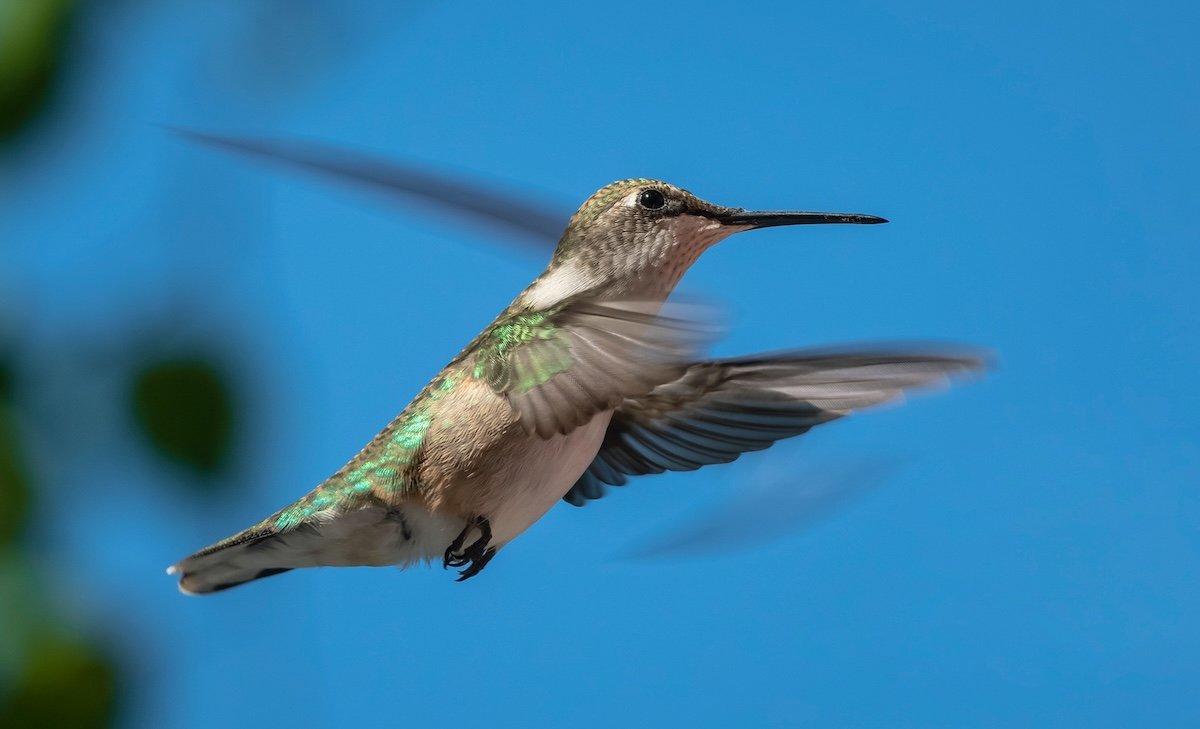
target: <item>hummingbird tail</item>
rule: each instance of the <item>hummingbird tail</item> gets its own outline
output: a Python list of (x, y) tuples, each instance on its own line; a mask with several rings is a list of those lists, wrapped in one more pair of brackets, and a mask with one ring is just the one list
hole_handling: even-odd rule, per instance
[(370, 566), (405, 565), (442, 559), (447, 546), (463, 528), (463, 518), (435, 513), (414, 505), (389, 506), (374, 502), (365, 507), (346, 511), (329, 510), (312, 515), (297, 523), (286, 520), (293, 507), (282, 510), (263, 522), (191, 555), (169, 568), (167, 573), (179, 576), (179, 589), (186, 594), (204, 594), (216, 592), (297, 568), (321, 566)]
[(196, 553), (168, 568), (168, 574), (179, 575), (179, 589), (186, 594), (197, 595), (221, 591), (255, 580), (288, 571), (294, 568), (308, 565), (297, 563), (295, 550), (283, 550), (280, 535), (274, 530), (261, 527), (253, 527)]

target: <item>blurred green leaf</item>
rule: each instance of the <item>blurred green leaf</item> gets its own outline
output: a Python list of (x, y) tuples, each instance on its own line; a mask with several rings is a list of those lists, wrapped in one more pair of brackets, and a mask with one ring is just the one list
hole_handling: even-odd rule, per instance
[(10, 543), (20, 534), (29, 514), (31, 500), (29, 479), (20, 452), (16, 425), (11, 409), (4, 400), (0, 398), (0, 546)]
[(6, 403), (11, 402), (13, 393), (13, 382), (14, 378), (12, 366), (10, 361), (6, 359), (0, 359), (0, 403)]
[(97, 648), (64, 634), (48, 633), (36, 636), (19, 674), (8, 689), (0, 695), (0, 726), (18, 728), (52, 727), (67, 729), (99, 729), (113, 725), (115, 716), (117, 685), (115, 668)]
[(132, 403), (135, 422), (154, 448), (163, 456), (202, 475), (213, 475), (227, 462), (233, 438), (234, 406), (231, 391), (219, 370), (209, 362), (198, 359), (170, 359), (151, 363), (135, 376)]
[(30, 504), (30, 484), (21, 453), (15, 416), (11, 407), (14, 385), (14, 377), (11, 359), (0, 357), (0, 546), (10, 544), (20, 532), (28, 516)]
[(4, 696), (5, 688), (18, 673), (28, 652), (30, 639), (34, 632), (34, 626), (39, 625), (49, 613), (43, 601), (34, 567), (21, 550), (11, 547), (0, 547), (0, 637), (0, 697)]
[(70, 17), (75, 8), (74, 0), (0, 0), (0, 138), (6, 138), (15, 134), (43, 109), (59, 76)]

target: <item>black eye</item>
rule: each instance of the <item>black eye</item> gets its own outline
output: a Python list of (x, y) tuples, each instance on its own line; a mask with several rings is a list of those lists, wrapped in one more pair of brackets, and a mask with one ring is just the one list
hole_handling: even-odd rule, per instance
[(651, 188), (640, 191), (637, 200), (640, 206), (648, 210), (660, 210), (666, 205), (666, 199), (662, 192), (656, 189)]

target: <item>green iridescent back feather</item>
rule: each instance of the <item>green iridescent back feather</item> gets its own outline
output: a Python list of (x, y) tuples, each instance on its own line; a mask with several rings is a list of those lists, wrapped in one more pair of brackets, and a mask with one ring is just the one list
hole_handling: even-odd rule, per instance
[[(542, 312), (519, 313), (499, 320), (485, 331), (480, 339), (473, 376), (484, 379), (496, 392), (523, 393), (546, 382), (555, 375), (570, 367), (572, 360), (568, 344), (557, 336), (559, 328), (551, 322), (558, 309), (553, 309)], [(512, 358), (517, 349), (525, 345), (534, 345), (522, 358), (522, 366), (514, 366)]]
[(437, 402), (449, 393), (462, 380), (448, 370), (428, 385), (414, 400), (353, 459), (316, 489), (305, 497), (268, 518), (265, 523), (281, 531), (292, 529), (319, 513), (328, 509), (343, 510), (349, 507), (370, 502), (389, 501), (406, 493), (414, 486), (412, 473), (433, 418), (433, 410)]
[[(570, 351), (564, 344), (555, 340), (556, 327), (550, 322), (556, 310), (543, 312), (505, 312), (482, 333), (384, 429), (351, 461), (307, 496), (269, 517), (262, 525), (281, 532), (293, 529), (327, 509), (340, 510), (374, 501), (389, 501), (402, 496), (415, 486), (414, 475), (421, 449), (433, 420), (436, 404), (467, 377), (484, 380), (496, 391), (511, 389), (522, 392), (542, 384), (570, 365)], [(532, 367), (512, 368), (510, 358), (514, 349), (528, 343), (542, 343)]]

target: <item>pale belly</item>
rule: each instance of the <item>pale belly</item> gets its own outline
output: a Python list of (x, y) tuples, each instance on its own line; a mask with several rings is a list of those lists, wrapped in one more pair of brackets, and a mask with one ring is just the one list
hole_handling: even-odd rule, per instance
[(591, 463), (600, 446), (612, 415), (607, 412), (599, 414), (588, 423), (567, 434), (544, 440), (532, 436), (497, 475), (502, 481), (493, 492), (497, 497), (488, 514), (495, 544), (502, 545), (520, 535), (562, 499)]
[[(407, 564), (441, 560), (447, 548), (474, 514), (486, 516), (492, 531), (491, 546), (500, 548), (520, 535), (562, 499), (590, 464), (599, 448), (611, 417), (611, 412), (606, 412), (568, 434), (545, 439), (524, 435), (507, 449), (506, 457), (495, 460), (484, 478), (459, 478), (446, 495), (455, 498), (436, 501), (432, 509), (412, 501), (393, 507), (404, 516), (400, 522), (386, 519), (381, 513), (362, 512), (361, 519), (373, 522), (345, 530), (354, 549), (338, 548), (318, 561), (324, 564)], [(467, 543), (479, 536), (473, 532)], [(323, 546), (330, 547), (330, 540), (325, 540)]]
[[(611, 411), (599, 413), (587, 423), (566, 434), (544, 439), (521, 428), (510, 406), (483, 384), (471, 384), (459, 389), (440, 402), (431, 431), (436, 434), (424, 447), (420, 472), (419, 496), (399, 504), (412, 528), (412, 538), (402, 544), (394, 560), (403, 563), (439, 559), (470, 518), (487, 517), (491, 530), (491, 545), (500, 548), (524, 532), (560, 500), (589, 466), (599, 449), (612, 416)], [(468, 543), (478, 535), (471, 533)]]

